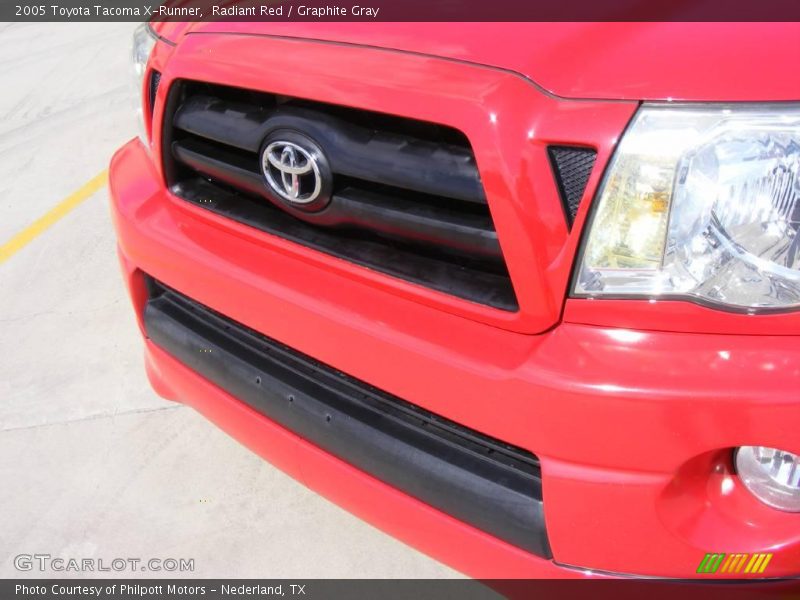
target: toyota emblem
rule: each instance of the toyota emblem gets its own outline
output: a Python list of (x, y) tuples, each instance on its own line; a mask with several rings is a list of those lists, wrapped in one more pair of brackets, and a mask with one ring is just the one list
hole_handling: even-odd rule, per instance
[(262, 169), (271, 190), (283, 199), (293, 204), (304, 205), (314, 202), (320, 194), (323, 182), (318, 162), (313, 153), (294, 142), (283, 140), (270, 142), (265, 148), (262, 155)]

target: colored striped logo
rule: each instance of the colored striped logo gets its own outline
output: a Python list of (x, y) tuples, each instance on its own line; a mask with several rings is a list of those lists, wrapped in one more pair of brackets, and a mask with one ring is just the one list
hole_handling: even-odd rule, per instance
[(720, 553), (707, 553), (701, 562), (697, 569), (697, 573), (704, 574), (726, 573), (729, 574), (760, 574), (764, 572), (773, 555), (770, 553), (757, 553), (751, 554), (734, 553), (730, 554)]

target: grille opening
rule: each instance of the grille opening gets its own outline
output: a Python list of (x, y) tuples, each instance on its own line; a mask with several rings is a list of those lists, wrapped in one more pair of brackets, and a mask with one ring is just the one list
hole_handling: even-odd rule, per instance
[[(417, 248), (409, 248), (402, 242), (394, 240), (388, 245), (374, 232), (352, 229), (338, 229), (334, 232), (332, 228), (311, 226), (268, 204), (240, 193), (234, 188), (214, 184), (202, 178), (196, 177), (172, 186), (173, 193), (198, 206), (258, 229), (327, 253), (344, 258), (356, 264), (371, 268), (375, 265), (392, 265), (392, 274), (409, 281), (448, 291), (447, 285), (468, 297), (481, 298), (485, 304), (511, 310), (512, 305), (504, 292), (507, 275), (503, 267), (497, 266), (495, 271), (488, 269), (485, 261), (458, 256), (459, 269), (452, 269), (453, 259), (446, 251), (431, 249), (423, 253)], [(480, 269), (473, 267), (472, 261), (479, 263)]]
[[(445, 126), (373, 112), (205, 83), (178, 81), (172, 86), (165, 111), (163, 156), (168, 185), (177, 196), (224, 216), (337, 257), (427, 287), (502, 310), (515, 311), (518, 306), (469, 142), (463, 133)], [(300, 215), (287, 210), (269, 189), (262, 174), (260, 153), (264, 139), (287, 114), (298, 126), (297, 130), (317, 142), (330, 162), (333, 175), (331, 205), (312, 215)]]

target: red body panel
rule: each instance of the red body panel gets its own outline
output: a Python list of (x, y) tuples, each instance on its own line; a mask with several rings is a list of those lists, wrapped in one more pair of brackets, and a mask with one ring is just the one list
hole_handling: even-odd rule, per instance
[[(506, 313), (462, 301), (361, 268), (228, 221), (176, 198), (165, 189), (160, 168), (160, 129), (156, 127), (151, 155), (135, 140), (116, 153), (111, 170), (112, 211), (124, 269), (139, 317), (144, 303), (141, 270), (222, 313), (327, 364), (447, 418), (533, 452), (541, 459), (547, 527), (556, 564), (609, 572), (691, 577), (706, 552), (774, 552), (769, 576), (800, 573), (800, 514), (779, 513), (755, 501), (731, 473), (730, 450), (739, 445), (765, 445), (798, 452), (800, 352), (797, 315), (752, 318), (680, 303), (624, 303), (564, 300), (583, 221), (605, 165), (638, 103), (568, 100), (551, 97), (515, 73), (421, 55), (256, 36), (190, 33), (175, 49), (160, 43), (152, 61), (163, 74), (153, 118), (160, 124), (167, 90), (175, 77), (192, 78), (336, 103), (447, 124), (465, 132), (472, 144), (520, 305), (519, 314)], [(532, 556), (412, 499), (341, 462), (246, 407), (147, 342), (148, 373), (160, 394), (188, 403), (277, 466), (375, 524), (469, 574), (480, 577), (573, 576), (581, 573)], [(598, 159), (572, 232), (566, 228), (546, 153), (549, 143), (575, 143), (597, 147)], [(385, 45), (401, 46), (395, 25), (386, 28)], [(445, 29), (440, 39), (419, 42), (433, 48), (449, 39)], [(766, 91), (774, 96), (790, 92), (777, 83)], [(206, 24), (202, 29), (229, 28), (235, 24)], [(760, 81), (754, 74), (741, 89)]]
[[(800, 99), (800, 79), (787, 76), (786, 67), (800, 62), (800, 23), (367, 23), (219, 23), (194, 24), (191, 30), (277, 35), (359, 44), (443, 57), (506, 69), (526, 76), (554, 95), (570, 98), (595, 98), (637, 100), (741, 101), (780, 101)], [(175, 25), (165, 24), (172, 36), (178, 34)]]

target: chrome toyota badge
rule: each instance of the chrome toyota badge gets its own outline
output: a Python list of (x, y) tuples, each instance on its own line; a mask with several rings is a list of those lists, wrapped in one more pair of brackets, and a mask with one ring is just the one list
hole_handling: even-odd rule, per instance
[(262, 158), (262, 169), (271, 190), (285, 200), (293, 204), (304, 205), (314, 202), (318, 197), (322, 189), (322, 177), (317, 160), (313, 153), (293, 142), (284, 140), (277, 140), (268, 144), (263, 151)]

